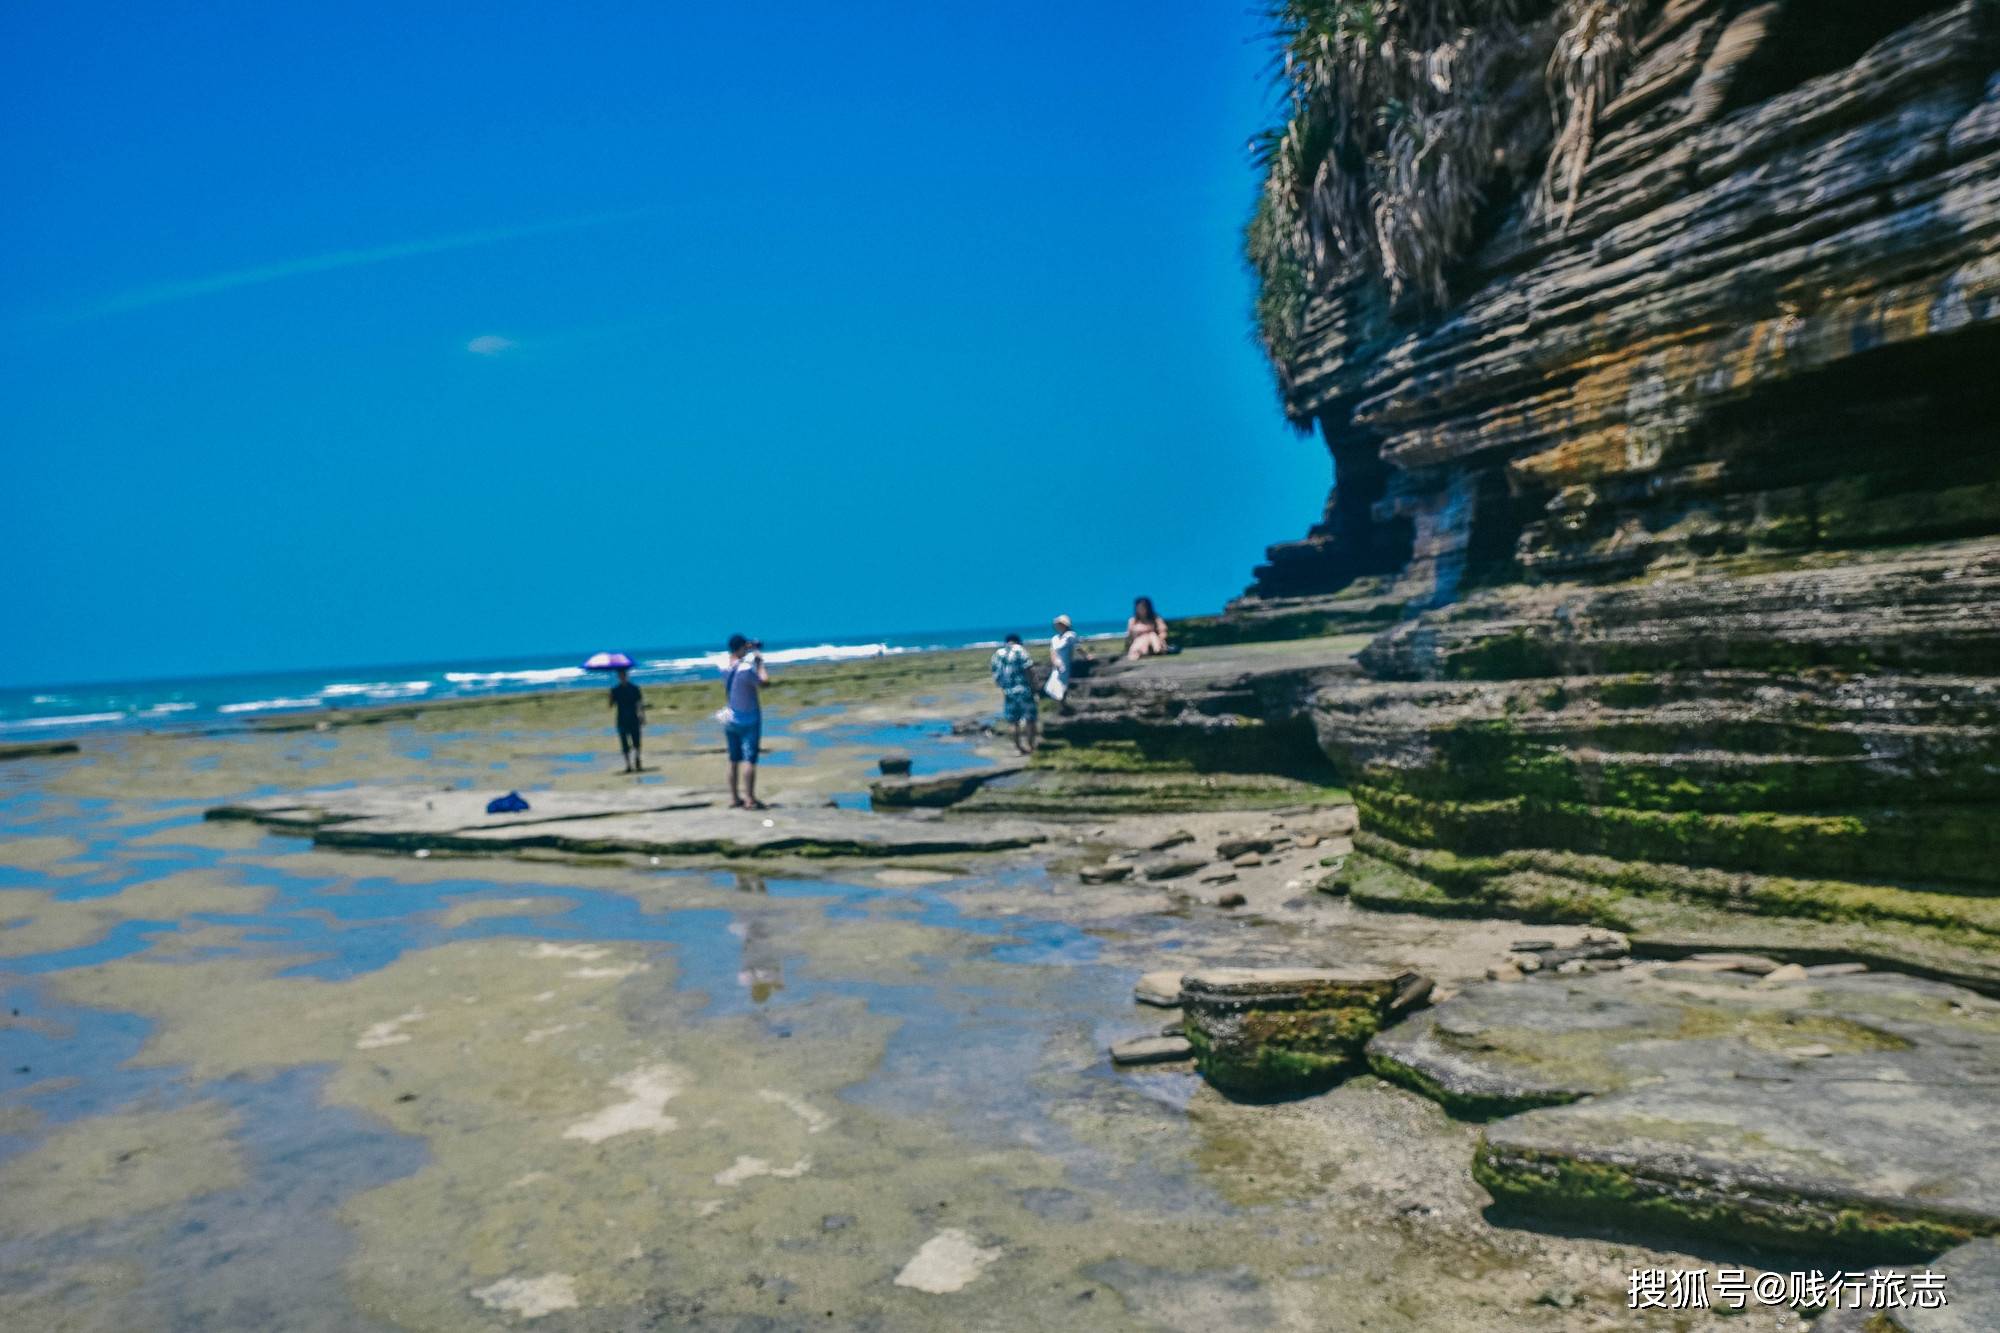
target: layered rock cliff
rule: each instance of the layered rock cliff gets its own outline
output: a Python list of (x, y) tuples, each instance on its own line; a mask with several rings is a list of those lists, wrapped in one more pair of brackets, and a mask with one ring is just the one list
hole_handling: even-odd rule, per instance
[(1449, 301), (1429, 312), (1394, 306), (1379, 279), (1359, 272), (1313, 294), (1282, 372), (1288, 413), (1324, 436), (1338, 471), (1325, 522), (1302, 542), (1276, 547), (1232, 617), (1272, 625), (1340, 605), (1395, 606), (1405, 616), (1361, 653), (1365, 679), (1331, 681), (1306, 706), (1321, 743), (1354, 787), (1362, 829), (1344, 879), (1359, 899), (1384, 905), (1628, 923), (1658, 899), (1855, 923), (1887, 923), (1976, 950), (2000, 940), (2000, 679), (2000, 5), (1670, 0), (1642, 7), (1624, 75), (1599, 113), (1571, 212), (1532, 208), (1526, 185), (1452, 273)]

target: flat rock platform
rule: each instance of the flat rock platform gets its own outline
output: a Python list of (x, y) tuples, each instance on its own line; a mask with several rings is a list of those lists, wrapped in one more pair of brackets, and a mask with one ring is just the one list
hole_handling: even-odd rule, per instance
[(589, 854), (634, 853), (673, 856), (753, 857), (766, 855), (879, 857), (990, 852), (1028, 847), (1043, 840), (1040, 830), (1019, 821), (943, 818), (933, 814), (888, 815), (830, 807), (776, 807), (754, 812), (723, 807), (712, 794), (665, 788), (612, 792), (527, 792), (528, 812), (486, 814), (486, 804), (501, 792), (389, 787), (356, 787), (273, 795), (209, 809), (209, 819), (250, 821), (282, 831), (309, 834), (318, 846), (395, 850), (452, 850), (498, 854), (533, 849)]

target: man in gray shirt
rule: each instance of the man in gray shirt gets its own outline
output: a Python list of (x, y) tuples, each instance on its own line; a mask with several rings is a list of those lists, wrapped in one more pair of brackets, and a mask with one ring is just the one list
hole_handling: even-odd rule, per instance
[(729, 761), (728, 777), (732, 808), (765, 809), (765, 805), (756, 798), (755, 783), (761, 736), (761, 688), (768, 680), (759, 642), (735, 633), (728, 642), (729, 661), (723, 672), (727, 705), (721, 712)]

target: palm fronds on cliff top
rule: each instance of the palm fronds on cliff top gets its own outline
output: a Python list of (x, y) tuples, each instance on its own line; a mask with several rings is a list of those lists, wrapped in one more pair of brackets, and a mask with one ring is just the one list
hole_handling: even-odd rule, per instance
[(1555, 129), (1536, 206), (1546, 211), (1573, 206), (1598, 110), (1609, 95), (1628, 48), (1635, 16), (1649, 0), (1274, 0), (1267, 13), (1276, 50), (1272, 71), (1286, 112), (1283, 123), (1252, 141), (1253, 157), (1265, 176), (1262, 197), (1246, 235), (1246, 252), (1260, 282), (1260, 336), (1283, 377), (1308, 294), (1336, 278), (1356, 273), (1383, 280), (1392, 300), (1444, 304), (1450, 267), (1469, 247), (1479, 213), (1496, 186), (1521, 181)]

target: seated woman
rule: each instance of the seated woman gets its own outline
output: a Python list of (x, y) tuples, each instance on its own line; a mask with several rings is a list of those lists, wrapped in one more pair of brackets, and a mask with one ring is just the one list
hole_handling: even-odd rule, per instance
[(1167, 650), (1167, 623), (1157, 615), (1150, 597), (1136, 597), (1133, 615), (1128, 622), (1126, 634), (1126, 660), (1135, 660), (1146, 656), (1166, 654)]

